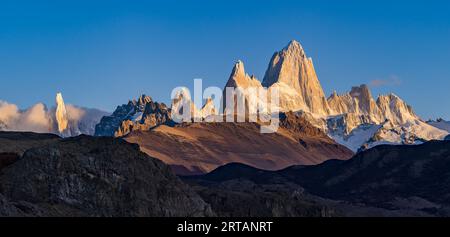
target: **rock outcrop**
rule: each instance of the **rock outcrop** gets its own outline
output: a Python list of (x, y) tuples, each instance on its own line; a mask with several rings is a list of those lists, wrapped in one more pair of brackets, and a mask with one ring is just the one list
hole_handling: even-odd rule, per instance
[[(330, 205), (319, 197), (309, 194), (300, 186), (291, 182), (281, 183), (258, 182), (257, 180), (248, 179), (246, 174), (265, 173), (265, 171), (256, 169), (242, 164), (232, 163), (213, 171), (210, 175), (187, 177), (183, 177), (183, 180), (192, 186), (206, 202), (210, 204), (215, 213), (219, 216), (224, 217), (330, 217), (339, 216), (339, 213)], [(222, 172), (232, 172), (236, 178), (227, 179), (225, 175), (221, 177)]]
[(342, 95), (338, 95), (334, 92), (328, 99), (328, 103), (334, 114), (327, 119), (327, 129), (329, 134), (340, 143), (345, 145), (355, 151), (363, 146), (367, 148), (382, 144), (416, 144), (431, 140), (442, 139), (449, 133), (445, 131), (429, 125), (422, 121), (414, 112), (411, 106), (407, 105), (403, 100), (394, 94), (384, 95), (380, 95), (375, 102), (368, 87), (365, 84), (358, 87), (353, 87), (350, 92)]
[(68, 128), (68, 118), (66, 109), (63, 98), (61, 93), (57, 93), (56, 98), (56, 106), (57, 104), (55, 116), (58, 128), (58, 130), (60, 134), (64, 134)]
[(212, 98), (208, 98), (200, 111), (202, 119), (208, 119), (208, 117), (213, 116), (219, 115), (216, 107)]
[(301, 110), (322, 116), (327, 116), (330, 112), (325, 95), (316, 74), (313, 64), (312, 59), (307, 57), (305, 52), (299, 42), (293, 40), (281, 51), (274, 54), (267, 69), (263, 80), (262, 85), (269, 88), (277, 88), (279, 92), (280, 98), (279, 104), (282, 111), (296, 111)]
[(200, 122), (202, 119), (202, 112), (200, 111), (192, 100), (190, 92), (187, 88), (182, 88), (177, 92), (172, 100), (171, 109), (171, 114), (174, 120), (179, 123), (184, 122), (193, 122), (197, 118)]
[(19, 158), (2, 168), (0, 176), (0, 216), (160, 216), (177, 216), (184, 217), (207, 216), (213, 215), (209, 206), (193, 191), (173, 174), (168, 167), (158, 160), (154, 159), (139, 151), (139, 147), (119, 139), (104, 137), (79, 136), (60, 140), (56, 140), (46, 145), (29, 149)]
[(54, 142), (62, 138), (54, 134), (35, 133), (29, 132), (0, 132), (0, 153), (7, 154), (15, 154), (21, 156), (25, 151), (29, 149), (46, 145)]
[[(281, 51), (274, 54), (267, 69), (262, 83), (253, 76), (249, 76), (245, 71), (243, 61), (238, 61), (234, 66), (231, 74), (226, 84), (225, 88), (229, 87), (241, 90), (245, 98), (245, 107), (246, 111), (256, 111), (260, 110), (265, 111), (275, 110), (283, 112), (296, 111), (300, 110), (321, 116), (327, 116), (330, 112), (325, 95), (316, 74), (311, 58), (307, 57), (301, 45), (296, 41), (291, 41), (288, 46)], [(270, 98), (265, 98), (275, 89), (279, 97), (278, 106), (270, 105)], [(257, 91), (264, 86), (266, 94), (258, 94)], [(246, 92), (250, 88), (254, 88), (255, 91), (250, 93)], [(225, 103), (223, 103), (224, 108), (232, 106)], [(224, 91), (224, 98), (226, 98), (225, 93)], [(236, 107), (236, 99), (234, 105)]]
[[(249, 76), (245, 71), (244, 63), (239, 60), (234, 66), (227, 82), (223, 91), (222, 102), (222, 110), (224, 114), (234, 114), (238, 113), (240, 109), (245, 109), (244, 114), (239, 114), (242, 116), (246, 114), (247, 115), (250, 113), (256, 113), (258, 107), (267, 107), (267, 101), (262, 97), (258, 94), (260, 90), (264, 90), (259, 80), (257, 80), (255, 76)], [(231, 99), (227, 93), (227, 88), (233, 89), (234, 91), (233, 97)], [(244, 104), (240, 104), (238, 107), (239, 102)]]
[(397, 96), (393, 94), (385, 95), (380, 95), (376, 101), (374, 100), (370, 91), (367, 85), (362, 85), (358, 87), (353, 87), (349, 93), (342, 95), (338, 95), (334, 92), (328, 99), (328, 103), (334, 114), (335, 115), (351, 114), (351, 116), (365, 118), (358, 124), (355, 120), (355, 124), (349, 124), (349, 128), (350, 132), (355, 126), (353, 125), (359, 125), (368, 121), (375, 124), (380, 124), (388, 120), (397, 125), (405, 124), (409, 121), (419, 120), (419, 117), (414, 112), (411, 107)]
[(136, 100), (130, 101), (126, 104), (117, 107), (111, 116), (105, 116), (101, 119), (100, 123), (96, 125), (95, 132), (95, 136), (111, 136), (120, 137), (125, 135), (132, 131), (139, 130), (148, 130), (160, 124), (170, 124), (171, 120), (170, 109), (163, 103), (154, 102), (150, 96), (142, 95)]

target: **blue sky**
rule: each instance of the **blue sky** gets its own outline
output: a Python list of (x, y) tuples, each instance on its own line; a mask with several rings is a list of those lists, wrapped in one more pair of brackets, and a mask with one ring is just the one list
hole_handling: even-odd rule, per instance
[(248, 74), (254, 74), (261, 80), (274, 51), (282, 49), (292, 38), (298, 40), (313, 59), (320, 80), (328, 96), (334, 89), (341, 93), (347, 91), (354, 85), (365, 83), (372, 85), (374, 95), (391, 92), (396, 93), (414, 107), (417, 113), (425, 119), (439, 117), (450, 119), (449, 91), (450, 87), (450, 1), (207, 1), (102, 1), (4, 1), (0, 1), (0, 98), (25, 108), (37, 102), (44, 102), (52, 107), (56, 92), (61, 91), (67, 103), (113, 111), (116, 106), (144, 92), (159, 101), (168, 102), (171, 90), (178, 86), (193, 86), (193, 78), (203, 78), (205, 86), (223, 87), (236, 60), (243, 59)]

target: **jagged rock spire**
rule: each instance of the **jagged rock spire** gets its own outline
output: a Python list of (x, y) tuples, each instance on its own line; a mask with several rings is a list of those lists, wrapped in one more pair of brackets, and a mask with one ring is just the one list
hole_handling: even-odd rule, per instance
[(293, 40), (281, 51), (274, 54), (270, 62), (265, 74), (262, 85), (266, 87), (275, 87), (279, 89), (281, 94), (290, 94), (280, 96), (280, 107), (286, 110), (293, 110), (291, 111), (302, 110), (326, 117), (330, 112), (322, 87), (317, 77), (313, 64), (312, 59), (307, 57), (303, 48), (298, 41)]
[(61, 93), (57, 93), (56, 98), (56, 104), (57, 106), (55, 115), (59, 133), (63, 134), (69, 127), (68, 122), (68, 118), (66, 109), (63, 98)]

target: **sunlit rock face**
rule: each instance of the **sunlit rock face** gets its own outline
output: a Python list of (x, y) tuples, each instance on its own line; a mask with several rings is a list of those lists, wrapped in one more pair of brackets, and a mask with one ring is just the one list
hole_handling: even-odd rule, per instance
[[(225, 87), (235, 88), (244, 95), (246, 112), (253, 108), (257, 108), (261, 110), (277, 110), (282, 112), (297, 111), (302, 111), (310, 113), (316, 116), (328, 116), (330, 112), (325, 95), (316, 74), (311, 58), (307, 57), (301, 45), (296, 41), (292, 41), (284, 49), (274, 54), (267, 69), (262, 83), (253, 76), (249, 76), (245, 71), (243, 62), (239, 61), (235, 64)], [(276, 91), (279, 98), (278, 103), (269, 104), (271, 92)], [(226, 107), (230, 108), (232, 106), (225, 104), (225, 99), (223, 105), (227, 114)], [(258, 94), (255, 92), (261, 90), (263, 87), (266, 91), (262, 90), (263, 94)], [(255, 89), (249, 94), (249, 88)], [(224, 91), (224, 98), (226, 98), (226, 91)], [(236, 108), (236, 99), (234, 105)]]
[[(223, 98), (222, 102), (223, 110), (224, 114), (229, 114), (236, 113), (239, 109), (238, 103), (242, 103), (245, 105), (242, 106), (245, 110), (247, 112), (253, 109), (257, 108), (258, 104), (267, 104), (263, 101), (258, 101), (263, 99), (258, 94), (258, 90), (263, 90), (263, 88), (260, 81), (255, 78), (257, 77), (248, 75), (245, 71), (244, 63), (239, 60), (235, 64), (223, 91)], [(227, 94), (229, 89), (235, 89), (235, 94), (230, 98), (231, 94)]]
[(375, 102), (369, 89), (365, 84), (358, 87), (353, 87), (349, 93), (338, 95), (335, 91), (327, 100), (333, 115), (327, 119), (328, 132), (334, 139), (355, 151), (365, 147), (365, 149), (382, 144), (419, 144), (429, 140), (437, 140), (445, 138), (448, 132), (432, 126), (424, 122), (416, 115), (411, 106), (394, 94), (380, 95)]
[[(255, 107), (259, 108), (263, 107), (267, 108), (267, 98), (263, 98), (257, 94), (244, 91), (249, 88), (257, 89), (262, 88), (268, 92), (276, 90), (279, 96), (278, 111), (285, 112), (292, 111), (307, 117), (310, 123), (325, 131), (338, 142), (356, 151), (362, 147), (370, 147), (381, 144), (418, 144), (428, 140), (444, 139), (449, 133), (438, 126), (434, 127), (424, 122), (415, 113), (411, 107), (399, 97), (393, 94), (381, 95), (375, 99), (367, 85), (354, 86), (348, 93), (340, 95), (335, 92), (327, 99), (320, 84), (311, 59), (307, 57), (303, 47), (296, 41), (291, 41), (284, 49), (275, 53), (271, 59), (262, 83), (253, 76), (249, 76), (246, 72), (242, 61), (237, 61), (225, 86), (236, 89), (244, 95), (245, 101), (245, 111)], [(234, 107), (232, 111), (236, 111), (236, 103), (227, 105), (223, 101), (224, 113)], [(225, 91), (223, 98), (227, 99)]]
[(266, 87), (279, 89), (280, 99), (280, 108), (284, 111), (296, 111), (301, 110), (321, 116), (327, 116), (330, 112), (325, 95), (316, 74), (313, 64), (312, 59), (307, 57), (305, 52), (299, 42), (295, 41), (291, 41), (288, 46), (281, 51), (274, 54), (270, 62), (265, 74), (262, 85)]
[(55, 116), (59, 133), (63, 134), (68, 128), (68, 118), (66, 109), (63, 98), (61, 93), (57, 93), (56, 98), (56, 106), (57, 104)]
[(328, 103), (332, 111), (333, 115), (341, 115), (345, 114), (350, 123), (348, 123), (348, 130), (352, 130), (356, 126), (365, 123), (381, 124), (388, 120), (394, 125), (399, 125), (415, 121), (420, 119), (414, 112), (411, 106), (407, 105), (404, 101), (394, 94), (384, 95), (380, 95), (376, 101), (373, 98), (368, 86), (362, 84), (361, 86), (352, 88), (350, 92), (339, 96), (335, 91), (328, 99)]
[(93, 135), (95, 131), (95, 125), (100, 121), (103, 116), (108, 115), (108, 113), (95, 109), (82, 108), (77, 106), (71, 105), (65, 105), (62, 94), (58, 93), (56, 97), (56, 108), (49, 111), (52, 114), (54, 114), (54, 120), (56, 124), (55, 132), (59, 135), (64, 137), (77, 136), (83, 134), (89, 135)]
[(196, 118), (201, 120), (202, 114), (201, 116), (201, 111), (200, 111), (192, 100), (190, 92), (187, 88), (182, 88), (181, 90), (177, 91), (173, 99), (172, 98), (171, 110), (171, 114), (173, 118), (174, 119), (178, 122), (191, 122)]
[(377, 100), (377, 104), (379, 108), (382, 115), (385, 118), (391, 121), (395, 124), (404, 124), (410, 121), (419, 120), (420, 118), (416, 115), (411, 106), (407, 105), (403, 100), (394, 94), (390, 93), (392, 94), (386, 95), (381, 95)]
[(201, 116), (206, 119), (207, 118), (210, 116), (213, 116), (218, 115), (218, 112), (214, 104), (214, 102), (212, 98), (208, 98), (200, 111)]

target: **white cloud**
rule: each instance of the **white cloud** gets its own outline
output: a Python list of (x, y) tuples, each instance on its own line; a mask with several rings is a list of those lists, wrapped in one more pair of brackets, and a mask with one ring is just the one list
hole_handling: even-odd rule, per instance
[(39, 103), (33, 106), (22, 113), (19, 120), (17, 125), (16, 130), (25, 131), (41, 132), (43, 133), (47, 132), (52, 132), (52, 122), (51, 117), (48, 113), (45, 104)]
[[(58, 132), (55, 115), (55, 108), (48, 109), (44, 104), (40, 103), (36, 104), (29, 108), (24, 110), (20, 110), (17, 105), (0, 100), (0, 130), (13, 131), (26, 131), (42, 133), (52, 133), (59, 134)], [(104, 116), (109, 114), (99, 110), (82, 108), (69, 104), (65, 105), (69, 122), (70, 135), (77, 135), (83, 133), (92, 135), (95, 130), (95, 126), (100, 120)]]
[(370, 82), (370, 86), (373, 87), (377, 87), (394, 86), (398, 86), (402, 84), (402, 83), (401, 79), (397, 76), (396, 75), (392, 75), (387, 78), (381, 79), (375, 79)]
[(20, 115), (20, 114), (19, 110), (17, 106), (13, 104), (9, 104), (9, 103), (4, 101), (0, 101), (0, 121), (2, 121), (7, 124), (11, 122), (17, 120)]
[(4, 101), (0, 101), (0, 119), (6, 126), (5, 130), (22, 131), (45, 132), (51, 132), (51, 119), (44, 104), (40, 103), (36, 104), (29, 108), (24, 111), (20, 111), (17, 106)]

